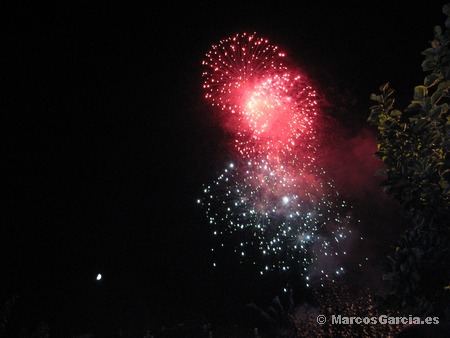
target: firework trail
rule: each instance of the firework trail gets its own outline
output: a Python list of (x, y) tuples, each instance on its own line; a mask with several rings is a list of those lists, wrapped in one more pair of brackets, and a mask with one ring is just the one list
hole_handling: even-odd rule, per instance
[[(253, 34), (242, 33), (223, 40), (211, 48), (203, 62), (205, 70), (203, 74), (205, 97), (223, 118), (223, 127), (233, 135), (231, 145), (234, 159), (211, 185), (205, 187), (203, 198), (198, 201), (205, 206), (207, 216), (219, 244), (213, 251), (237, 242), (233, 249), (242, 259), (249, 260), (260, 267), (261, 274), (271, 271), (289, 271), (296, 267), (301, 267), (300, 272), (309, 286), (313, 279), (332, 279), (343, 272), (344, 268), (333, 263), (346, 253), (341, 244), (351, 233), (349, 226), (353, 221), (347, 204), (341, 197), (316, 161), (317, 134), (315, 127), (318, 111), (317, 95), (304, 75), (293, 71), (286, 60), (286, 55), (268, 41)], [(315, 265), (318, 260), (325, 263)]]

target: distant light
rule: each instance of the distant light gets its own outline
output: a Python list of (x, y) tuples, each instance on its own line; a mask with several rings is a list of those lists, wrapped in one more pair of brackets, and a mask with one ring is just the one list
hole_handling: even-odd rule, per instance
[(96, 278), (97, 282), (98, 281), (102, 279), (102, 275), (99, 273)]

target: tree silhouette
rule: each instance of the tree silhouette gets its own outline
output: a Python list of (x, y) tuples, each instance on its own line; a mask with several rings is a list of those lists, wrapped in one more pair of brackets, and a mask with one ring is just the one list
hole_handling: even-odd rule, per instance
[(386, 83), (380, 87), (380, 93), (370, 95), (375, 104), (371, 107), (368, 122), (377, 127), (378, 149), (375, 155), (381, 159), (385, 166), (379, 172), (386, 176), (382, 184), (385, 191), (401, 204), (405, 213), (411, 220), (411, 226), (395, 243), (384, 278), (387, 284), (386, 304), (409, 314), (420, 315), (438, 315), (442, 318), (450, 318), (450, 184), (450, 121), (449, 110), (450, 88), (450, 53), (449, 49), (450, 37), (450, 4), (445, 4), (442, 11), (446, 15), (445, 30), (440, 26), (434, 27), (434, 37), (429, 47), (422, 52), (425, 58), (421, 66), (423, 71), (427, 73), (422, 84), (415, 87), (412, 101), (403, 112), (395, 108), (394, 90)]

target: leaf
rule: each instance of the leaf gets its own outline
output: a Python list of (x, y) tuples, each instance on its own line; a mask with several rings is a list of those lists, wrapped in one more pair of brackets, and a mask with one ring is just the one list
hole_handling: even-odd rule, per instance
[(448, 80), (443, 82), (442, 82), (438, 85), (437, 90), (448, 90), (450, 87), (450, 81)]
[(434, 47), (429, 47), (431, 48), (428, 48), (422, 51), (421, 54), (427, 56), (433, 56), (437, 53), (436, 52)]
[(446, 29), (447, 27), (449, 30), (450, 26), (450, 17), (448, 17), (445, 22)]
[(423, 101), (425, 97), (428, 94), (428, 90), (426, 86), (420, 85), (421, 86), (416, 86), (414, 89), (414, 100), (416, 100)]
[(437, 66), (436, 61), (434, 59), (428, 58), (424, 60), (421, 65), (423, 71), (427, 71), (434, 70)]
[(436, 90), (435, 94), (434, 92), (431, 98), (431, 104), (435, 104), (441, 99), (443, 95), (443, 91), (441, 90)]
[(449, 108), (447, 102), (436, 107), (430, 113), (437, 115), (434, 117), (437, 119), (441, 119), (443, 114), (445, 114), (447, 113)]
[(378, 169), (375, 173), (374, 176), (384, 176), (388, 173), (387, 172), (385, 168), (380, 168), (382, 169)]
[(370, 95), (370, 99), (377, 102), (381, 102), (382, 100), (382, 99), (381, 95), (377, 95), (373, 93)]
[(389, 82), (386, 83), (381, 86), (380, 87), (380, 91), (384, 92), (388, 89), (386, 88), (389, 88)]
[(443, 179), (442, 178), (439, 182), (439, 184), (442, 190), (443, 189), (444, 191), (449, 188), (449, 182), (447, 180)]
[(427, 76), (426, 76), (424, 80), (424, 85), (428, 87), (428, 88), (433, 86), (434, 85), (441, 80), (441, 76), (436, 74), (431, 74)]
[(442, 30), (441, 26), (437, 25), (439, 26), (435, 26), (434, 28), (434, 32), (435, 36), (438, 36), (442, 35)]
[(448, 15), (446, 16), (450, 16), (450, 4), (445, 4), (442, 9), (443, 14)]
[(390, 116), (396, 118), (400, 118), (402, 114), (399, 110), (393, 110), (390, 112)]

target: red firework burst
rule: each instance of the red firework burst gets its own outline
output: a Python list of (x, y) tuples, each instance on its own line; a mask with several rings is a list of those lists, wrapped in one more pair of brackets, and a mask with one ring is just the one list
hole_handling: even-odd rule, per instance
[(206, 91), (206, 99), (225, 113), (224, 127), (236, 135), (234, 145), (240, 154), (252, 157), (256, 153), (266, 153), (273, 157), (278, 157), (277, 153), (281, 151), (289, 151), (300, 146), (305, 151), (313, 146), (311, 141), (314, 137), (313, 124), (317, 105), (315, 92), (308, 83), (305, 76), (293, 73), (285, 64), (285, 53), (281, 52), (278, 47), (273, 45), (266, 39), (258, 37), (254, 34), (241, 33), (220, 41), (218, 45), (213, 45), (211, 50), (206, 54), (206, 60), (202, 62), (206, 69), (203, 73), (204, 81), (203, 87)]
[(212, 104), (234, 112), (237, 107), (236, 99), (239, 97), (242, 86), (256, 80), (263, 78), (267, 75), (271, 75), (275, 72), (285, 71), (284, 60), (285, 53), (279, 51), (277, 46), (269, 44), (268, 40), (263, 38), (257, 37), (255, 33), (251, 34), (244, 33), (222, 40), (217, 44), (212, 46), (211, 50), (206, 55), (207, 59), (202, 62), (207, 69), (203, 74), (204, 80), (203, 86), (206, 91), (206, 98), (212, 101)]

